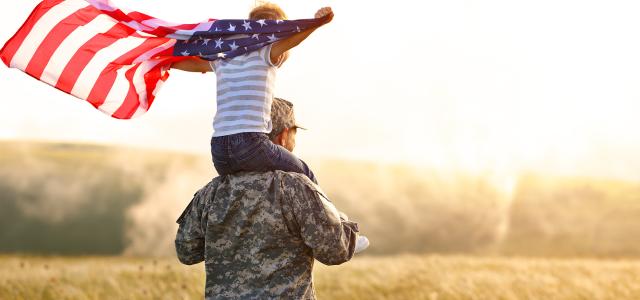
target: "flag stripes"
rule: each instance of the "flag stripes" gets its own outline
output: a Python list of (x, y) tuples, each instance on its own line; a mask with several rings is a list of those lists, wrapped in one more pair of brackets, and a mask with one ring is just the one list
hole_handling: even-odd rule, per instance
[[(197, 55), (205, 59), (228, 58), (250, 52), (306, 28), (321, 24), (316, 20), (278, 21), (252, 20), (219, 20), (211, 19), (197, 24), (175, 24), (158, 19), (139, 12), (125, 10), (114, 7), (110, 0), (43, 0), (35, 8), (22, 26), (0, 51), (0, 57), (7, 66), (21, 70), (33, 77), (67, 93), (86, 101), (96, 108), (115, 118), (127, 119), (141, 115), (150, 108), (160, 88), (169, 75), (168, 71), (172, 63)], [(252, 21), (256, 30), (250, 31), (248, 25), (243, 31), (235, 30)], [(214, 47), (222, 41), (225, 47)]]
[[(112, 28), (113, 24), (109, 17), (105, 15), (98, 15), (97, 17), (87, 24), (77, 28), (61, 42), (52, 46), (57, 47), (55, 51), (51, 56), (40, 78), (43, 81), (53, 86), (57, 86), (60, 77), (68, 63), (71, 62), (73, 57), (78, 50), (97, 34), (106, 32)], [(70, 87), (65, 90), (68, 91)]]
[(58, 5), (64, 0), (56, 0), (58, 1), (41, 2), (32, 12), (23, 26), (19, 30), (5, 45), (0, 51), (2, 60), (7, 66), (11, 66), (11, 62), (16, 53), (21, 45), (33, 28), (34, 24), (38, 23), (43, 16), (48, 10), (52, 6)]

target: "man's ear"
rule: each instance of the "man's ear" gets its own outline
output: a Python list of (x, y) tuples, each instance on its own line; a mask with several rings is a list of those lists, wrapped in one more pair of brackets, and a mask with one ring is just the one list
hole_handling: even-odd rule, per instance
[(286, 128), (282, 131), (281, 138), (281, 145), (285, 146), (288, 140), (289, 133), (289, 129), (287, 128)]
[(287, 140), (289, 132), (288, 133), (288, 128), (285, 128), (276, 138), (278, 146), (279, 145), (284, 146)]

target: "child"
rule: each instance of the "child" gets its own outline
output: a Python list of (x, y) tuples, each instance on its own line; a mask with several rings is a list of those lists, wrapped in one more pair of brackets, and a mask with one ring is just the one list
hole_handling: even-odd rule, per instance
[[(214, 132), (211, 142), (211, 149), (214, 165), (220, 176), (241, 171), (256, 171), (279, 170), (303, 173), (317, 184), (315, 176), (305, 163), (285, 148), (271, 142), (267, 135), (273, 129), (270, 115), (276, 71), (288, 59), (288, 50), (298, 45), (317, 28), (313, 28), (298, 33), (252, 52), (229, 59), (219, 59), (211, 62), (196, 58), (173, 63), (172, 68), (195, 72), (205, 72), (214, 71), (217, 76), (217, 111), (213, 122)], [(250, 20), (285, 20), (286, 16), (282, 9), (275, 4), (267, 3), (254, 8), (249, 15)], [(325, 18), (324, 24), (329, 23), (333, 17), (332, 8), (326, 7), (317, 11), (315, 18)]]
[[(274, 102), (273, 92), (276, 70), (288, 59), (288, 50), (298, 45), (313, 32), (314, 28), (299, 33), (250, 53), (229, 59), (219, 59), (211, 62), (196, 58), (175, 63), (172, 68), (195, 72), (217, 72), (217, 111), (214, 120), (214, 134), (211, 141), (211, 149), (214, 165), (220, 176), (241, 171), (258, 171), (277, 170), (290, 171), (304, 174), (317, 184), (317, 181), (313, 173), (304, 162), (291, 153), (294, 146), (290, 143), (283, 143), (287, 148), (273, 143), (268, 135), (274, 128), (271, 119), (271, 109)], [(286, 20), (286, 14), (275, 4), (267, 3), (254, 8), (249, 15), (250, 20)], [(369, 240), (364, 236), (358, 235), (354, 251), (358, 253), (369, 247)], [(333, 14), (331, 8), (327, 7), (317, 11), (315, 18), (325, 18), (325, 24), (332, 20)], [(282, 138), (295, 137), (295, 122), (292, 128), (282, 128), (277, 125), (285, 133)], [(275, 104), (288, 103), (279, 98)], [(290, 134), (287, 129), (294, 129)]]

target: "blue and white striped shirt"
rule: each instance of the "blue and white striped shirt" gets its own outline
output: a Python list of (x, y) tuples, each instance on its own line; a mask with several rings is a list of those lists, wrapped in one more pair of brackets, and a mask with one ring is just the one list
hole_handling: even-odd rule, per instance
[(280, 66), (271, 62), (270, 56), (271, 44), (258, 50), (229, 59), (220, 59), (210, 62), (211, 67), (217, 77), (217, 111), (213, 123), (215, 137), (247, 132), (257, 132), (268, 133), (272, 130), (271, 113), (271, 107), (273, 99), (276, 75), (276, 69)]

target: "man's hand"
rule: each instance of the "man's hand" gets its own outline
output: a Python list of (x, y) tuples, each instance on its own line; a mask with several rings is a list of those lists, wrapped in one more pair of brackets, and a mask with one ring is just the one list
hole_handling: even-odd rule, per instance
[(325, 23), (328, 23), (332, 21), (334, 15), (332, 10), (331, 7), (323, 7), (316, 12), (315, 17), (316, 18), (322, 18), (326, 16), (329, 16)]

